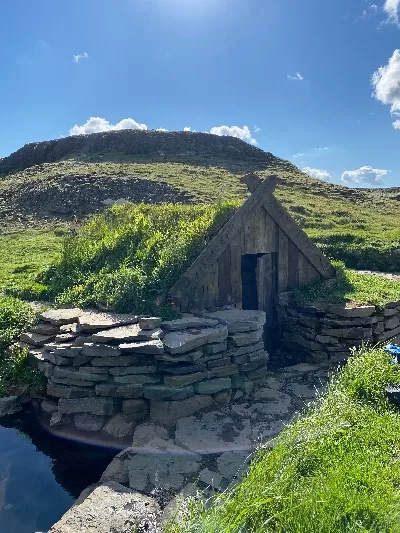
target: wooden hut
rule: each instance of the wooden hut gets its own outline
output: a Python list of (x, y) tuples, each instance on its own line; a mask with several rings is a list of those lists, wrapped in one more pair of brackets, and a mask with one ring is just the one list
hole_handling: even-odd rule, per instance
[(273, 194), (275, 188), (279, 180), (276, 176), (263, 180), (251, 173), (240, 180), (247, 185), (251, 195), (192, 264), (171, 290), (171, 295), (182, 312), (231, 305), (241, 309), (252, 310), (256, 309), (265, 311), (267, 316), (266, 337), (266, 345), (272, 348), (276, 323), (278, 295), (302, 286), (318, 278), (331, 278), (335, 276), (335, 270), (328, 260), (293, 219)]

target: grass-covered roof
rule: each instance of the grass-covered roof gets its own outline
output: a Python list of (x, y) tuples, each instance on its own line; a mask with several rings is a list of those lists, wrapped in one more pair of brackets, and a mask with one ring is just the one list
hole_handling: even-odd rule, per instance
[(80, 228), (75, 235), (65, 238), (60, 258), (41, 278), (45, 291), (59, 303), (87, 306), (94, 305), (109, 307), (121, 312), (134, 312), (141, 313), (154, 312), (156, 306), (158, 314), (168, 314), (169, 303), (166, 298), (168, 291), (240, 206), (240, 202), (231, 201), (212, 205), (163, 205), (127, 204), (113, 207), (94, 217)]

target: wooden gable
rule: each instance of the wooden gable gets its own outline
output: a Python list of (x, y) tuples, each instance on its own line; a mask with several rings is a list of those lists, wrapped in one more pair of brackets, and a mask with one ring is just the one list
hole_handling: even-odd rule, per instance
[(232, 217), (194, 262), (171, 290), (171, 296), (183, 312), (194, 309), (215, 307), (232, 304), (241, 309), (244, 301), (243, 289), (244, 279), (244, 264), (247, 259), (254, 262), (257, 290), (257, 308), (269, 313), (276, 304), (277, 294), (299, 287), (317, 278), (332, 278), (335, 274), (334, 268), (317, 247), (297, 224), (273, 194), (279, 178), (271, 177), (261, 182), (243, 205)]

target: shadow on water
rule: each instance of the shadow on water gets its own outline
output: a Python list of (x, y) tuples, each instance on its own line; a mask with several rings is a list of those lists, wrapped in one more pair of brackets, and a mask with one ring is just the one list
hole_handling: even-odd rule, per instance
[(33, 412), (28, 409), (12, 417), (1, 420), (0, 431), (0, 533), (26, 533), (45, 532), (68, 510), (84, 488), (98, 481), (106, 467), (118, 451), (113, 448), (99, 447), (54, 436), (40, 426)]

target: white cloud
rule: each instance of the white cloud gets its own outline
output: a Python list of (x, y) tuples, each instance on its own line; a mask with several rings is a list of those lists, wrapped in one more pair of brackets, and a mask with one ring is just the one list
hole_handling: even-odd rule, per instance
[(392, 124), (395, 129), (400, 129), (400, 120), (395, 120), (397, 121), (393, 122), (393, 124)]
[(191, 131), (191, 127), (184, 127), (184, 130), (182, 131), (186, 132), (190, 132)]
[(141, 124), (137, 123), (134, 119), (130, 118), (124, 119), (117, 123), (113, 125), (107, 120), (103, 118), (97, 117), (90, 117), (85, 124), (80, 126), (76, 124), (76, 125), (69, 130), (70, 135), (79, 135), (95, 133), (116, 130), (132, 129), (133, 130), (147, 130), (148, 128), (146, 124)]
[[(158, 131), (163, 132), (167, 132), (170, 130), (163, 128), (159, 128), (155, 130)], [(144, 129), (142, 128), (128, 128), (131, 129)]]
[(243, 128), (236, 126), (222, 126), (214, 127), (210, 129), (210, 133), (220, 136), (230, 136), (238, 138), (242, 140), (248, 141), (252, 144), (256, 146), (257, 142), (252, 136), (249, 127), (245, 125)]
[(366, 18), (377, 13), (379, 11), (379, 7), (375, 4), (371, 3), (369, 3), (366, 9), (363, 10), (361, 18)]
[(295, 76), (292, 76), (288, 74), (287, 77), (290, 80), (299, 81), (303, 81), (304, 79), (302, 75), (301, 75), (298, 71)]
[(301, 170), (307, 174), (311, 177), (324, 181), (329, 181), (332, 177), (328, 171), (324, 170), (317, 169), (315, 168), (305, 167)]
[(257, 133), (261, 131), (261, 128), (256, 125), (254, 129), (255, 133)]
[(296, 153), (298, 154), (294, 154), (293, 157), (296, 158), (304, 157), (305, 154), (303, 153)]
[(78, 54), (73, 56), (73, 62), (76, 63), (81, 63), (79, 62), (83, 59), (88, 59), (89, 57), (87, 53), (88, 52), (83, 52), (83, 54)]
[(387, 65), (379, 68), (372, 76), (372, 84), (374, 88), (373, 96), (385, 105), (391, 105), (391, 114), (396, 116), (400, 115), (400, 50), (396, 49), (394, 52)]
[(386, 0), (383, 8), (387, 15), (388, 16), (387, 21), (389, 23), (399, 24), (400, 8), (400, 0)]
[(375, 169), (369, 166), (364, 166), (356, 170), (350, 171), (346, 171), (342, 174), (341, 181), (347, 184), (370, 185), (383, 185), (383, 177), (390, 173), (390, 170), (380, 169)]

